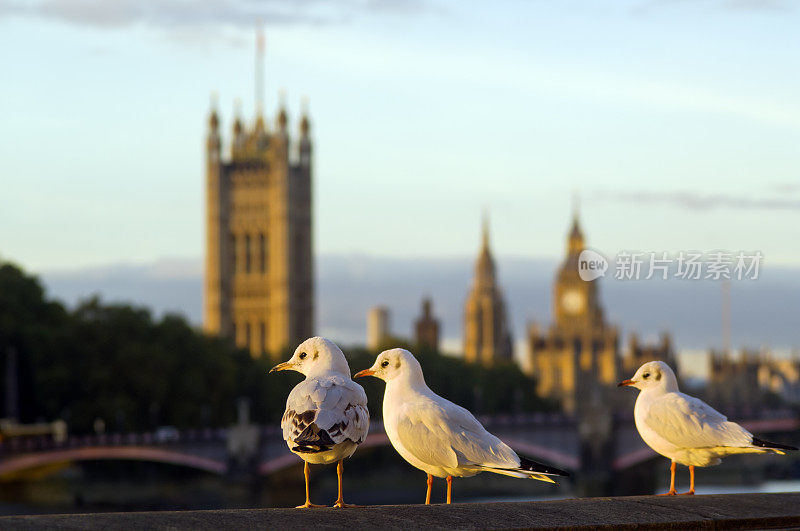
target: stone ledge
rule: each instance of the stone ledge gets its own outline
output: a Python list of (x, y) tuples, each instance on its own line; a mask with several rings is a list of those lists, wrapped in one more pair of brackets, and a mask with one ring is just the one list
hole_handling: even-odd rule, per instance
[(466, 503), (450, 505), (431, 505), (374, 506), (350, 509), (261, 509), (54, 515), (10, 516), (0, 518), (0, 529), (178, 529), (211, 530), (232, 528), (253, 529), (327, 529), (354, 528), (411, 529), (418, 528), (477, 529), (527, 528), (546, 529), (614, 528), (621, 529), (727, 529), (800, 527), (800, 493), (776, 493), (665, 497), (653, 496), (593, 498), (540, 502)]

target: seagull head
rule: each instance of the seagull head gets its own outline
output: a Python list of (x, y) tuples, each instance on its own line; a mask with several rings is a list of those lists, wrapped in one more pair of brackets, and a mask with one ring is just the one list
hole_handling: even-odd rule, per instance
[(313, 337), (306, 340), (298, 346), (293, 355), (287, 362), (281, 363), (272, 368), (270, 372), (286, 370), (294, 370), (307, 376), (318, 375), (333, 372), (350, 376), (349, 366), (343, 353), (335, 343), (323, 337)]
[(669, 392), (678, 390), (677, 379), (672, 369), (665, 363), (661, 361), (652, 361), (642, 365), (636, 372), (631, 379), (624, 380), (618, 384), (618, 387), (631, 386), (643, 391), (653, 389), (659, 389)]
[(422, 369), (419, 363), (409, 351), (399, 348), (381, 351), (372, 367), (361, 371), (354, 375), (355, 378), (367, 376), (374, 376), (383, 380), (387, 383), (396, 379), (407, 380), (411, 383), (424, 383), (424, 378)]

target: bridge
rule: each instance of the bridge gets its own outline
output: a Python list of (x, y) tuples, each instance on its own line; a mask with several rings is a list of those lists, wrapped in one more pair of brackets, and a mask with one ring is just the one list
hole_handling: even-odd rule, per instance
[[(288, 451), (278, 425), (259, 426), (242, 422), (229, 428), (214, 429), (208, 428), (169, 432), (85, 435), (71, 436), (58, 440), (43, 436), (0, 440), (0, 481), (14, 477), (25, 471), (60, 463), (103, 460), (149, 461), (193, 468), (214, 474), (224, 475), (243, 471), (261, 476), (269, 475), (300, 463), (299, 458)], [(479, 417), (484, 426), (521, 454), (547, 462), (570, 471), (581, 471), (582, 448), (581, 427), (576, 419), (562, 414), (533, 413), (529, 414)], [(613, 456), (610, 467), (612, 473), (623, 471), (653, 459), (657, 455), (645, 445), (636, 431), (632, 418), (619, 416), (614, 419), (612, 444)], [(800, 418), (790, 410), (763, 412), (736, 420), (755, 434), (777, 434), (797, 431), (800, 427)], [(360, 448), (387, 446), (389, 442), (380, 420), (373, 420), (370, 426), (370, 433)]]

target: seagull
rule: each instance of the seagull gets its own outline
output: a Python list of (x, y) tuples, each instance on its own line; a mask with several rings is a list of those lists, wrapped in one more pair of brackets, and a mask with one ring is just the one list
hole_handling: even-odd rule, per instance
[(366, 395), (362, 387), (351, 379), (349, 366), (344, 355), (337, 345), (325, 338), (313, 337), (300, 344), (290, 360), (273, 367), (270, 371), (294, 370), (307, 376), (289, 394), (281, 425), (284, 438), (290, 450), (304, 460), (306, 502), (297, 508), (323, 507), (311, 503), (309, 495), (309, 464), (329, 464), (337, 461), (338, 497), (334, 507), (353, 507), (343, 501), (342, 486), (343, 460), (351, 456), (366, 437), (369, 426), (369, 415)]
[(520, 478), (531, 478), (551, 483), (555, 483), (548, 475), (567, 476), (566, 472), (519, 456), (507, 445), (486, 430), (469, 411), (437, 395), (426, 385), (420, 364), (409, 351), (398, 348), (381, 352), (372, 367), (356, 373), (355, 377), (374, 376), (387, 382), (383, 403), (383, 420), (386, 433), (391, 443), (401, 456), (413, 466), (427, 473), (426, 505), (430, 504), (433, 476), (447, 479), (447, 504), (451, 503), (453, 477), (469, 477), (485, 471)]
[(715, 466), (721, 462), (721, 458), (732, 454), (773, 452), (784, 456), (786, 450), (798, 450), (794, 447), (765, 441), (757, 438), (739, 424), (730, 421), (723, 415), (701, 400), (680, 392), (674, 372), (667, 364), (661, 361), (651, 361), (641, 366), (632, 377), (619, 383), (618, 387), (631, 386), (640, 390), (634, 409), (634, 416), (637, 429), (644, 442), (655, 451), (671, 460), (671, 473), (670, 490), (663, 495), (676, 495), (675, 482), (676, 463), (688, 466), (690, 473), (690, 490), (683, 494), (693, 495), (695, 491), (695, 467)]

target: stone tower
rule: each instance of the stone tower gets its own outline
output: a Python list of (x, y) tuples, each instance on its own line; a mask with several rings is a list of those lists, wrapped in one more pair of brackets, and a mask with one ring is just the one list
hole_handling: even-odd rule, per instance
[(367, 349), (371, 351), (379, 352), (382, 347), (390, 335), (390, 312), (388, 308), (384, 306), (377, 306), (369, 309), (367, 316)]
[(439, 321), (432, 315), (432, 300), (427, 296), (423, 301), (422, 306), (422, 313), (419, 318), (415, 321), (415, 341), (418, 346), (425, 347), (435, 351), (438, 350), (439, 340)]
[(464, 347), (465, 360), (489, 366), (497, 362), (510, 362), (513, 356), (511, 335), (508, 327), (506, 309), (502, 294), (496, 282), (495, 264), (489, 246), (488, 221), (484, 218), (481, 249), (475, 267), (475, 274), (465, 306)]
[(536, 323), (530, 323), (528, 330), (528, 348), (529, 364), (537, 381), (539, 395), (560, 401), (567, 412), (575, 412), (576, 404), (582, 401), (580, 394), (592, 394), (598, 387), (611, 386), (619, 380), (620, 361), (617, 329), (605, 322), (603, 310), (600, 304), (597, 280), (585, 281), (579, 277), (578, 260), (581, 252), (586, 246), (576, 212), (567, 240), (566, 256), (556, 275), (552, 301), (554, 322), (547, 331), (542, 331)]
[(267, 126), (260, 109), (252, 126), (246, 129), (240, 116), (235, 116), (228, 158), (223, 156), (219, 117), (215, 108), (210, 112), (206, 150), (206, 245), (204, 303), (204, 328), (209, 333), (232, 337), (238, 346), (248, 349), (254, 357), (266, 354), (274, 357), (314, 334), (314, 303), (312, 236), (312, 147), (309, 117), (304, 109), (296, 138), (289, 136), (286, 107), (281, 103), (273, 129)]

